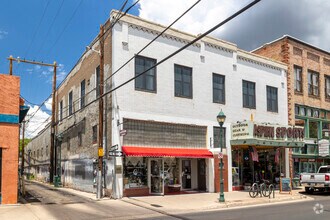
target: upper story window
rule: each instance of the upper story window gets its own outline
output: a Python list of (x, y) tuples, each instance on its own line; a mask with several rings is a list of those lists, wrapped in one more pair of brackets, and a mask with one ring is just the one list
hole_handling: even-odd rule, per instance
[(330, 99), (330, 76), (325, 75), (325, 97), (326, 99)]
[[(135, 89), (138, 90), (146, 91), (151, 92), (155, 92), (156, 90), (156, 68), (152, 68), (152, 69), (143, 74), (135, 79)], [(135, 75), (141, 74), (141, 73), (150, 68), (157, 63), (155, 59), (139, 56), (138, 55), (135, 59)]]
[(225, 76), (213, 73), (213, 102), (218, 103), (225, 104)]
[(179, 65), (175, 64), (174, 66), (175, 72), (175, 96), (179, 97), (192, 98), (192, 68)]
[(302, 93), (302, 68), (298, 66), (294, 65), (294, 88), (296, 92), (298, 92)]
[(255, 87), (255, 83), (253, 82), (243, 80), (242, 86), (243, 88), (243, 107), (248, 108), (256, 109), (256, 98)]
[(274, 87), (268, 86), (267, 87), (267, 111), (274, 112), (278, 112), (278, 89)]
[(93, 144), (97, 143), (97, 135), (98, 137), (97, 133), (98, 129), (97, 131), (97, 125), (96, 125), (92, 127), (92, 140)]
[(80, 82), (82, 83), (81, 84), (80, 88), (81, 86), (80, 95), (81, 98), (80, 103), (80, 108), (84, 108), (85, 106), (85, 80), (84, 80)]
[(73, 114), (73, 92), (71, 92), (73, 91), (69, 92), (68, 101), (68, 114), (71, 115)]
[[(219, 128), (221, 127), (213, 127), (213, 141), (214, 139), (213, 144), (214, 142), (213, 147), (214, 148), (226, 148), (226, 127), (222, 127), (222, 129)], [(221, 136), (221, 138), (220, 137), (220, 130), (222, 131)], [(220, 144), (220, 138), (221, 140), (221, 142)], [(219, 145), (221, 144), (221, 146)]]
[(59, 118), (60, 122), (63, 118), (63, 100), (60, 101), (60, 107)]
[(309, 70), (308, 71), (308, 94), (310, 95), (319, 96), (319, 73)]
[(95, 86), (96, 90), (96, 97), (97, 99), (100, 95), (100, 67), (99, 65), (96, 69), (96, 88)]

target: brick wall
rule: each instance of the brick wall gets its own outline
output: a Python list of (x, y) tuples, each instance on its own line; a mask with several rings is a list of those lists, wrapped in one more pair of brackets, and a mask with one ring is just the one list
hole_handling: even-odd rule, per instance
[[(17, 203), (17, 195), (18, 173), (18, 151), (19, 129), (19, 124), (12, 124), (0, 123), (0, 146), (2, 149), (2, 173), (1, 178), (2, 184), (1, 188), (2, 204), (13, 204)], [(6, 75), (0, 75), (0, 114), (6, 114), (19, 115), (19, 100), (20, 93), (19, 77)]]
[[(289, 107), (288, 111), (289, 117), (289, 124), (294, 124), (294, 103), (324, 109), (330, 109), (330, 100), (325, 100), (325, 75), (330, 75), (330, 58), (330, 54), (327, 53), (307, 45), (288, 38), (284, 38), (271, 44), (268, 44), (257, 50), (254, 53), (287, 63), (288, 65), (288, 97)], [(315, 97), (308, 95), (308, 78), (307, 80), (308, 70), (311, 70), (319, 73), (319, 96)], [(303, 68), (302, 77), (303, 94), (294, 93), (294, 65), (297, 65)]]
[[(219, 166), (220, 160), (218, 157), (218, 155), (214, 155), (214, 174), (215, 172), (214, 178), (215, 192), (220, 192), (220, 170)], [(224, 187), (224, 191), (227, 192), (228, 192), (228, 156), (226, 155), (224, 155), (223, 160), (224, 165), (223, 167), (223, 171)]]

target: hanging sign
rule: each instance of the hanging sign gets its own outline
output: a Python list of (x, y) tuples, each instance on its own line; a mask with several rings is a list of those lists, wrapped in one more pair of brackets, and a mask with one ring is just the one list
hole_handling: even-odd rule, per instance
[(329, 140), (322, 139), (322, 141), (321, 139), (318, 143), (318, 146), (319, 156), (324, 157), (328, 156), (329, 154)]

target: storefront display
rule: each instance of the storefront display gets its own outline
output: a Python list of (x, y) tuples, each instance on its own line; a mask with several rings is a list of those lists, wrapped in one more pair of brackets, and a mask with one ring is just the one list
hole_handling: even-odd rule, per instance
[(140, 157), (130, 157), (124, 159), (124, 165), (125, 163), (124, 170), (124, 188), (132, 188), (147, 187), (147, 165), (146, 158)]
[(262, 182), (266, 180), (278, 186), (280, 177), (283, 177), (285, 173), (285, 148), (298, 148), (303, 147), (304, 128), (300, 127), (296, 127), (273, 125), (267, 123), (259, 124), (251, 121), (232, 125), (232, 138), (231, 142), (232, 152), (232, 185), (234, 190), (249, 189), (247, 188), (256, 182)]

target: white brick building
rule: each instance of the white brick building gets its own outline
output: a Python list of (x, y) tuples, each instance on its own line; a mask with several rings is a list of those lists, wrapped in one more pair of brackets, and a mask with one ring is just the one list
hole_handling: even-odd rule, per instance
[[(106, 128), (106, 151), (110, 150), (112, 146), (118, 145), (118, 151), (123, 151), (127, 157), (106, 157), (106, 187), (111, 191), (116, 187), (113, 197), (169, 193), (179, 190), (194, 190), (214, 192), (218, 183), (218, 170), (219, 136), (215, 133), (220, 131), (216, 118), (221, 108), (227, 117), (224, 124), (225, 132), (225, 190), (231, 191), (233, 186), (231, 136), (231, 125), (243, 120), (287, 126), (287, 114), (286, 65), (239, 49), (235, 45), (215, 38), (205, 37), (200, 41), (138, 78), (105, 97), (107, 116), (105, 120)], [(105, 74), (106, 84), (105, 91), (115, 88), (196, 38), (196, 36), (176, 30), (170, 29), (127, 65), (108, 80), (110, 75), (161, 32), (166, 27), (127, 14), (115, 25), (106, 39), (105, 54)], [(78, 173), (87, 172), (84, 184), (92, 183), (92, 161), (97, 155), (97, 147), (92, 140), (92, 126), (97, 124), (98, 107), (96, 103), (80, 108), (78, 103), (73, 112), (73, 117), (65, 118), (57, 127), (57, 135), (71, 127), (76, 134), (69, 138), (70, 147), (65, 150), (65, 140), (62, 144), (62, 167), (69, 167), (73, 171), (77, 165), (70, 160), (85, 159), (84, 166)], [(81, 100), (81, 83), (84, 78), (89, 82), (85, 89), (87, 93), (96, 88), (92, 86), (96, 82), (97, 54), (90, 51), (85, 53), (58, 90), (58, 101), (67, 99), (69, 93), (73, 90), (73, 100)], [(69, 178), (62, 170), (62, 182), (77, 188), (82, 180), (73, 173)], [(78, 121), (84, 120), (84, 132), (75, 130), (73, 119)], [(64, 101), (62, 107), (58, 104), (58, 112), (67, 107), (69, 101)], [(85, 101), (86, 105), (94, 99), (89, 97)], [(126, 135), (120, 136), (120, 130), (126, 130)], [(91, 192), (92, 187), (80, 188)], [(118, 12), (112, 11), (111, 18)], [(79, 140), (82, 146), (77, 148)]]

